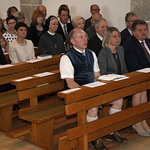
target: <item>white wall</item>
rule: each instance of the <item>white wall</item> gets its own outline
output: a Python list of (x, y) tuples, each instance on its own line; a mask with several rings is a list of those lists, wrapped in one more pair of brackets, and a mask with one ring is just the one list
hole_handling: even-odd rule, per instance
[(7, 10), (9, 7), (14, 6), (19, 10), (20, 10), (20, 0), (0, 0), (0, 16), (2, 19), (6, 19), (7, 15)]
[[(43, 6), (44, 4), (47, 8), (47, 17), (50, 15), (57, 15), (58, 7), (62, 4), (66, 4), (69, 6), (72, 18), (77, 15), (83, 16), (85, 19), (89, 17), (90, 15), (90, 8), (91, 4), (98, 4), (101, 10), (101, 13), (103, 16), (107, 21), (109, 26), (115, 26), (120, 30), (121, 30), (125, 27), (124, 18), (126, 13), (130, 11), (130, 1), (132, 0), (43, 0)], [(20, 11), (20, 0), (0, 0), (0, 17), (4, 19), (5, 18), (7, 17), (7, 14), (6, 14), (8, 7), (12, 6), (16, 6)]]
[(55, 3), (54, 0), (43, 0), (43, 6), (44, 4), (47, 8), (47, 16), (52, 15), (50, 14), (57, 15), (57, 11), (61, 3), (62, 4), (67, 4), (69, 7), (71, 12), (71, 16), (72, 18), (77, 15), (83, 16), (85, 18), (89, 18), (90, 14), (90, 6), (93, 4), (98, 4), (101, 10), (101, 13), (103, 16), (107, 21), (109, 26), (111, 26), (109, 25), (117, 27), (120, 31), (121, 30), (126, 27), (125, 26), (124, 18), (126, 13), (130, 11), (130, 1), (132, 0), (55, 0)]

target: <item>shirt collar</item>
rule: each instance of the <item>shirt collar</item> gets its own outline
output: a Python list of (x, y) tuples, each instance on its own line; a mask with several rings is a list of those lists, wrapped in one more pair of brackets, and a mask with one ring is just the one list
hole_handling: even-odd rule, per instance
[(85, 48), (83, 51), (79, 50), (73, 46), (74, 49), (80, 53), (84, 53), (83, 52), (85, 53)]
[(50, 31), (46, 31), (51, 35), (55, 35), (55, 33), (51, 33)]
[(103, 37), (101, 36), (97, 33), (96, 34), (101, 41), (103, 40)]
[(127, 28), (130, 34), (132, 35), (132, 31), (128, 28)]

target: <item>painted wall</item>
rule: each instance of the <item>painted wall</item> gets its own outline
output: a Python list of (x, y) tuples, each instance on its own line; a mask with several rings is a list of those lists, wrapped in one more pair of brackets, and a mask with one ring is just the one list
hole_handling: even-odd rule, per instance
[[(82, 16), (86, 19), (86, 18), (90, 17), (90, 8), (91, 4), (98, 4), (101, 10), (101, 13), (103, 16), (107, 21), (109, 26), (115, 26), (120, 30), (121, 30), (125, 27), (124, 18), (126, 13), (130, 11), (130, 1), (132, 0), (54, 0), (43, 0), (43, 6), (44, 4), (47, 8), (47, 17), (50, 15), (57, 15), (57, 11), (59, 6), (62, 4), (66, 4), (69, 6), (72, 18), (77, 15), (81, 15)], [(0, 17), (4, 19), (5, 18), (7, 17), (6, 10), (7, 12), (7, 8), (14, 5), (15, 6), (20, 10), (20, 0), (0, 0)]]

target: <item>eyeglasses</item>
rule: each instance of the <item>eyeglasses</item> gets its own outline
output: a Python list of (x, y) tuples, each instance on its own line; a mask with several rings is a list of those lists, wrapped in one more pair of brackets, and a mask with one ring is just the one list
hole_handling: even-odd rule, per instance
[(16, 23), (17, 22), (12, 22), (8, 23), (8, 25), (12, 25)]

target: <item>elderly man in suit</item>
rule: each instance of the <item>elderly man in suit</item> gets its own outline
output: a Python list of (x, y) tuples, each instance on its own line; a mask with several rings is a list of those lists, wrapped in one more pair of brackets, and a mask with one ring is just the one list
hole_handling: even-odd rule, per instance
[(132, 35), (132, 33), (131, 28), (134, 21), (137, 20), (137, 15), (133, 12), (128, 12), (125, 17), (126, 27), (125, 29), (121, 31), (121, 45), (123, 45)]
[[(148, 32), (148, 27), (147, 23), (143, 20), (136, 20), (132, 25), (132, 32), (133, 36), (124, 44), (125, 55), (125, 59), (128, 71), (130, 72), (134, 71), (148, 67), (150, 67), (150, 39), (147, 38)], [(136, 123), (133, 127), (138, 133), (139, 135), (144, 136), (145, 136), (146, 131), (149, 135), (150, 132), (149, 131), (150, 129), (147, 124), (145, 120), (141, 121), (143, 122)], [(133, 95), (132, 104), (134, 106), (147, 102), (147, 98), (146, 91), (143, 91), (143, 92)], [(150, 100), (150, 91), (148, 91), (148, 100)]]
[(104, 33), (108, 26), (107, 27), (107, 23), (105, 19), (103, 18), (101, 18), (101, 19), (95, 22), (95, 27), (96, 33), (88, 42), (88, 48), (95, 52), (95, 53), (97, 57), (99, 53), (102, 48), (102, 42), (104, 35)]
[(67, 37), (69, 33), (73, 28), (72, 24), (67, 22), (69, 18), (69, 10), (64, 8), (62, 8), (58, 10), (59, 24), (58, 28), (56, 32), (62, 35), (63, 37), (64, 43), (66, 39), (66, 37)]

